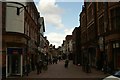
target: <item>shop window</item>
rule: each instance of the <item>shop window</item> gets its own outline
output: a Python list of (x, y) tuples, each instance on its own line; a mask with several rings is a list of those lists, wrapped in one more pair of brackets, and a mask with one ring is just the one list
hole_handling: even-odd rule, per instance
[(113, 43), (113, 48), (119, 48), (120, 47), (120, 43)]
[(119, 43), (116, 43), (116, 48), (119, 48)]
[(113, 48), (115, 48), (115, 44), (113, 44)]

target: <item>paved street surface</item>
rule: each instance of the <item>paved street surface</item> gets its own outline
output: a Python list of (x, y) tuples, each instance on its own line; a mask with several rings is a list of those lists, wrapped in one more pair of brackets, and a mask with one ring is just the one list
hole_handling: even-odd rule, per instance
[(97, 71), (94, 69), (91, 70), (91, 73), (87, 73), (83, 72), (80, 66), (73, 65), (71, 60), (68, 68), (69, 69), (64, 68), (64, 61), (60, 61), (60, 62), (57, 63), (59, 64), (52, 64), (48, 66), (48, 70), (46, 71), (41, 71), (43, 72), (38, 75), (37, 75), (36, 71), (31, 72), (29, 75), (30, 76), (23, 76), (26, 78), (103, 78), (108, 75), (103, 73), (104, 72), (98, 71)]
[(2, 76), (2, 52), (0, 50), (0, 80), (1, 80)]
[(70, 61), (68, 68), (64, 68), (64, 61), (60, 61), (60, 62), (57, 63), (59, 64), (54, 64), (48, 65), (48, 70), (46, 71), (42, 70), (42, 73), (38, 74), (36, 73), (38, 72), (34, 71), (30, 72), (28, 76), (18, 77), (9, 77), (7, 80), (16, 80), (16, 79), (17, 78), (17, 80), (58, 80), (58, 79), (63, 80), (68, 80), (66, 79), (71, 80), (69, 79), (76, 80), (101, 80), (105, 77), (109, 75), (108, 74), (104, 74), (103, 72), (95, 70), (94, 68), (91, 69), (91, 73), (89, 73), (83, 72), (81, 66), (79, 66), (73, 65), (72, 61)]
[(0, 65), (0, 80), (2, 79), (2, 67)]

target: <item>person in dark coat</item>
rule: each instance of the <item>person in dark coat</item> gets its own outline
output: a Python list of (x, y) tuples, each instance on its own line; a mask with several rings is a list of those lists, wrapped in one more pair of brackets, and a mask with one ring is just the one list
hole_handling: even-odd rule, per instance
[(26, 63), (26, 73), (27, 77), (30, 71), (30, 64), (28, 60)]
[(30, 71), (30, 66), (28, 62), (26, 65), (26, 73), (27, 77)]
[(53, 59), (49, 58), (49, 64), (52, 64), (52, 60)]
[(41, 73), (43, 64), (43, 62), (41, 60), (37, 62), (36, 65), (37, 70), (37, 74)]
[(64, 64), (65, 68), (68, 68), (69, 60), (67, 60), (69, 59), (65, 60), (65, 66)]
[(58, 60), (56, 56), (55, 61), (56, 65)]

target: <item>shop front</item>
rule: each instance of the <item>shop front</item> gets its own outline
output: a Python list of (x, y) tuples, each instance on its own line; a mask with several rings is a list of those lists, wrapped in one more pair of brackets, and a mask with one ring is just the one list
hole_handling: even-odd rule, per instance
[(109, 69), (110, 67), (110, 73), (112, 73), (117, 70), (120, 70), (120, 34), (111, 34), (113, 35), (106, 36), (105, 38), (106, 42), (105, 40), (106, 44), (106, 45), (105, 49), (106, 47), (107, 56), (108, 64), (107, 62)]
[(22, 69), (23, 63), (23, 58), (22, 54), (24, 53), (24, 48), (18, 47), (8, 47), (6, 51), (7, 51), (6, 56), (6, 77), (14, 75), (18, 75), (22, 76), (23, 74), (23, 67)]
[(120, 70), (120, 42), (113, 42), (113, 57), (114, 69), (116, 70)]

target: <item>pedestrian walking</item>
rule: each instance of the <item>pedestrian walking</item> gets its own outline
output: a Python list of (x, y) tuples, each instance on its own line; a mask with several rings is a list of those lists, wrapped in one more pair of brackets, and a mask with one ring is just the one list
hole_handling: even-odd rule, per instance
[(59, 56), (58, 58), (60, 62), (61, 58), (61, 57)]
[(39, 68), (40, 74), (42, 72), (43, 62), (41, 59), (39, 62)]
[(69, 60), (67, 58), (65, 61), (64, 67), (67, 68), (68, 68)]
[(56, 65), (58, 60), (56, 56), (55, 61)]
[(37, 74), (39, 74), (39, 62), (36, 62), (36, 64)]
[(26, 73), (27, 77), (30, 71), (30, 66), (28, 62), (26, 65)]
[(108, 73), (107, 72), (107, 66), (108, 65), (104, 64), (103, 69), (104, 74)]
[(41, 73), (43, 65), (43, 62), (41, 60), (37, 62), (36, 65), (37, 70), (37, 74)]
[(49, 58), (49, 64), (52, 64), (52, 60), (53, 59)]
[(90, 64), (88, 64), (90, 63), (86, 64), (86, 72), (89, 73), (91, 72)]
[(47, 62), (44, 62), (43, 65), (43, 70), (47, 71), (46, 70), (48, 69)]
[(53, 58), (52, 62), (53, 60), (53, 65), (55, 62), (55, 58)]

